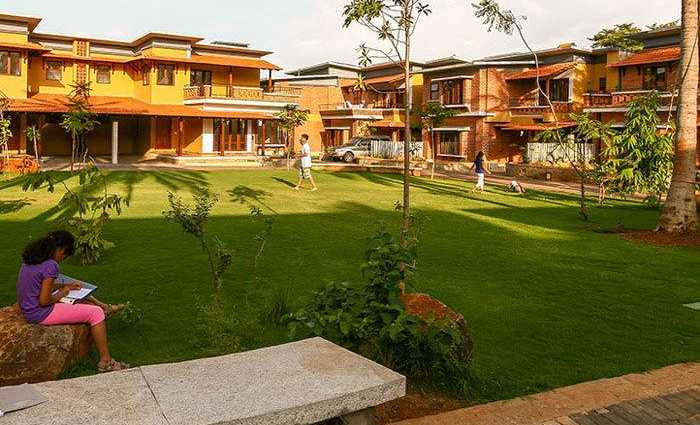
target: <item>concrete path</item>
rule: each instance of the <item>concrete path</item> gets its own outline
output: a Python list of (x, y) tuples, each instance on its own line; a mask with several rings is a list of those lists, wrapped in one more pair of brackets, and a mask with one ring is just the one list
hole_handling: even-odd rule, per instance
[(311, 424), (366, 410), (405, 395), (405, 377), (320, 338), (314, 338), (289, 344), (225, 356), (171, 364), (149, 366), (101, 375), (37, 384), (36, 389), (49, 399), (47, 403), (0, 418), (0, 425), (235, 425), (293, 425)]
[(700, 363), (676, 365), (648, 373), (627, 375), (622, 377), (593, 381), (513, 400), (497, 402), (458, 410), (427, 417), (399, 422), (394, 425), (642, 425), (673, 424), (700, 425)]

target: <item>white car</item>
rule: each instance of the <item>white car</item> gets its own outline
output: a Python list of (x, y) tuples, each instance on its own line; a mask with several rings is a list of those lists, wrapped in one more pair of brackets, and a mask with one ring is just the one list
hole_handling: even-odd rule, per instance
[(387, 136), (373, 136), (369, 137), (356, 137), (352, 139), (347, 143), (343, 145), (331, 148), (328, 153), (331, 159), (337, 161), (341, 160), (347, 163), (352, 163), (359, 157), (365, 157), (370, 155), (372, 141), (386, 140), (387, 141), (391, 139)]

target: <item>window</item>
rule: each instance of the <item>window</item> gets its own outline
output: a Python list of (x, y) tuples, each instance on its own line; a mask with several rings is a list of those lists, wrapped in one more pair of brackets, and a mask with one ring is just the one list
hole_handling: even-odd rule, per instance
[(667, 90), (667, 68), (663, 66), (651, 66), (647, 67), (644, 67), (642, 71), (643, 87), (644, 90), (656, 90), (663, 91)]
[(145, 86), (150, 84), (151, 73), (151, 69), (149, 65), (143, 65), (142, 70), (142, 84)]
[(62, 76), (63, 66), (62, 62), (56, 61), (48, 61), (46, 65), (46, 79), (53, 81), (58, 81), (62, 80)]
[(604, 77), (603, 77), (599, 79), (599, 90), (602, 94), (603, 93), (607, 92), (607, 79)]
[(444, 104), (449, 105), (457, 105), (463, 103), (462, 98), (462, 84), (461, 80), (451, 80), (443, 82)]
[(0, 54), (0, 74), (17, 76), (21, 75), (21, 57), (20, 53), (16, 52), (10, 52), (2, 51)]
[(555, 79), (550, 81), (550, 97), (552, 101), (561, 102), (569, 102), (569, 79)]
[(212, 85), (212, 72), (203, 70), (191, 70), (190, 86), (195, 86)]
[(174, 85), (174, 75), (175, 69), (174, 65), (158, 65), (157, 70), (157, 85)]
[(453, 131), (440, 131), (439, 134), (439, 143), (438, 152), (440, 155), (457, 156), (461, 156), (461, 149), (460, 136), (459, 132)]
[(437, 83), (432, 83), (430, 87), (430, 100), (437, 101), (441, 100), (440, 99), (439, 92), (439, 84)]
[(111, 70), (112, 72), (111, 66), (98, 66), (96, 69), (96, 82), (100, 84), (110, 84), (111, 82)]

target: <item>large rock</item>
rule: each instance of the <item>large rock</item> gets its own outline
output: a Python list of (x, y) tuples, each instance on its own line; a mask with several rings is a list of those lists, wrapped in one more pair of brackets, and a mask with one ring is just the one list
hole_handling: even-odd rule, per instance
[(41, 382), (55, 379), (66, 369), (88, 354), (92, 343), (89, 326), (85, 325), (61, 326), (45, 326), (29, 324), (24, 319), (17, 305), (0, 309), (0, 386), (13, 385)]
[(473, 343), (469, 333), (468, 325), (464, 317), (440, 301), (427, 294), (413, 293), (404, 293), (401, 297), (405, 307), (406, 311), (410, 314), (421, 318), (427, 321), (431, 317), (438, 320), (444, 320), (457, 329), (462, 337), (464, 349), (462, 358), (466, 363), (471, 359)]

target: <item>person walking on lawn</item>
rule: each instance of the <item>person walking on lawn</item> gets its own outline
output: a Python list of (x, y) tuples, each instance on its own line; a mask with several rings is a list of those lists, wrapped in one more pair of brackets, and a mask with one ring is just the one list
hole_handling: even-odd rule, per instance
[(475, 171), (477, 178), (477, 183), (474, 189), (474, 191), (484, 192), (485, 184), (485, 173), (492, 174), (488, 169), (484, 152), (480, 151), (477, 155), (471, 168), (471, 169)]
[(307, 180), (311, 183), (312, 187), (311, 191), (317, 191), (318, 189), (311, 173), (312, 163), (311, 154), (311, 150), (308, 141), (309, 137), (307, 134), (303, 134), (300, 139), (301, 149), (300, 158), (301, 156), (300, 167), (300, 171), (299, 180), (297, 184), (294, 188), (295, 190), (299, 190), (304, 180)]

